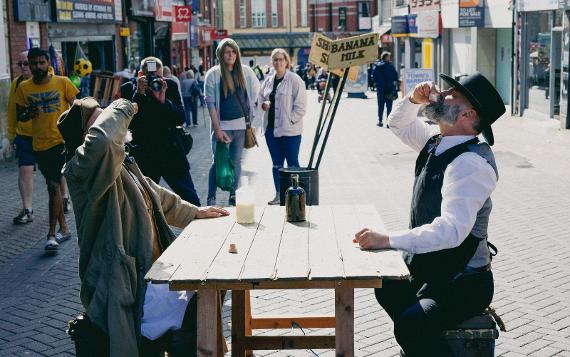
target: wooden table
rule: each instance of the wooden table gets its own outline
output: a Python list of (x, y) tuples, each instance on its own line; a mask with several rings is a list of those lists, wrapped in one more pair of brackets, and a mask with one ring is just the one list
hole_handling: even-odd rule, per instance
[[(222, 352), (218, 342), (221, 332), (216, 317), (220, 309), (219, 290), (232, 290), (232, 356), (243, 356), (248, 351), (258, 349), (336, 348), (336, 356), (354, 356), (354, 288), (379, 288), (383, 279), (406, 279), (410, 275), (400, 253), (392, 250), (376, 251), (364, 251), (352, 242), (353, 234), (363, 227), (379, 230), (384, 230), (382, 220), (373, 206), (315, 206), (307, 207), (307, 222), (286, 223), (284, 206), (256, 207), (256, 224), (235, 224), (235, 211), (228, 217), (211, 220), (197, 220), (191, 223), (153, 265), (145, 278), (155, 283), (170, 283), (170, 290), (197, 290), (198, 322), (198, 356), (220, 356)], [(249, 289), (335, 289), (335, 317), (277, 317), (251, 318), (249, 300)], [(294, 322), (304, 328), (335, 328), (335, 336), (252, 336), (251, 329), (290, 328)], [(228, 253), (230, 243), (237, 245), (237, 253)]]

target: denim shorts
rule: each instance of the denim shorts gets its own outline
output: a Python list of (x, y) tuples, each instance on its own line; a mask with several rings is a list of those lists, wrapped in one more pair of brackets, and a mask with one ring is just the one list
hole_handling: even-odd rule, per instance
[(64, 144), (60, 144), (47, 150), (43, 151), (36, 151), (34, 152), (36, 156), (39, 168), (42, 174), (45, 178), (47, 183), (54, 182), (60, 182), (62, 175), (61, 171), (65, 163), (64, 148)]
[(14, 142), (16, 146), (16, 156), (19, 160), (19, 166), (31, 166), (35, 165), (36, 161), (36, 157), (33, 150), (32, 145), (32, 137), (28, 136), (16, 135)]

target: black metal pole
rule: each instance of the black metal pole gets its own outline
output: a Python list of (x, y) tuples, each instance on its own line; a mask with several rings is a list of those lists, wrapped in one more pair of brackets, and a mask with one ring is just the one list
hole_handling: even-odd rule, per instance
[[(320, 136), (322, 132), (321, 126), (323, 128), (325, 123), (323, 120), (323, 116), (326, 103), (326, 97), (322, 103), (320, 112), (319, 119), (316, 129), (312, 148), (309, 163), (307, 167), (309, 169), (311, 169), (312, 164)], [(325, 91), (327, 94), (330, 89), (331, 78), (331, 74), (329, 71), (325, 88)], [(328, 110), (327, 115), (328, 117)], [(330, 105), (329, 108), (330, 110)]]
[(336, 112), (347, 77), (348, 76), (349, 68), (345, 68), (345, 71), (337, 89), (337, 93), (335, 93), (335, 100), (332, 105), (334, 105), (333, 110), (322, 145), (319, 154), (316, 164), (315, 169), (318, 170), (328, 139), (332, 126)]

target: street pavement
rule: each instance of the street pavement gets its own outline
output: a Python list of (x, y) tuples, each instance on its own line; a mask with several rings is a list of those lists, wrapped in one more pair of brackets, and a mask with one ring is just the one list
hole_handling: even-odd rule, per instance
[[(570, 131), (559, 130), (559, 121), (540, 118), (511, 118), (507, 116), (493, 125), (496, 141), (494, 148), (500, 175), (499, 184), (492, 197), (494, 205), (488, 235), (499, 251), (492, 264), (496, 283), (493, 305), (504, 320), (508, 330), (500, 335), (496, 348), (497, 356), (570, 356), (570, 215)], [(72, 213), (67, 216), (75, 237), (63, 244), (56, 255), (45, 255), (43, 248), (47, 227), (47, 193), (40, 172), (35, 173), (34, 211), (36, 221), (24, 226), (12, 226), (12, 219), (18, 212), (20, 203), (15, 162), (0, 163), (0, 195), (6, 205), (0, 214), (0, 356), (74, 356), (74, 346), (65, 332), (67, 322), (81, 311), (77, 265), (78, 250)], [(407, 228), (415, 153), (399, 141), (388, 129), (377, 127), (375, 93), (371, 92), (368, 99), (341, 99), (320, 170), (320, 204), (372, 204), (380, 213), (388, 230)], [(355, 297), (355, 356), (396, 356), (399, 349), (392, 335), (392, 324), (377, 303), (371, 289), (357, 289)], [(334, 293), (324, 290), (276, 291), (252, 291), (253, 315), (334, 315)], [(243, 174), (249, 176), (256, 193), (257, 204), (264, 204), (273, 197), (270, 159), (263, 139), (259, 137), (260, 147), (248, 150), (244, 158)], [(191, 129), (195, 139), (190, 158), (193, 178), (203, 203), (206, 199), (208, 170), (211, 158), (208, 129), (200, 117), (200, 126)], [(307, 164), (319, 110), (316, 93), (310, 90), (301, 151), (301, 164)], [(255, 351), (258, 356), (335, 356), (332, 350), (301, 351)], [(314, 330), (293, 329), (276, 331), (256, 330), (255, 334), (312, 334)], [(230, 299), (226, 299), (223, 310), (225, 336), (230, 339)], [(227, 193), (218, 193), (218, 205), (227, 204)], [(335, 333), (331, 328), (323, 333)]]

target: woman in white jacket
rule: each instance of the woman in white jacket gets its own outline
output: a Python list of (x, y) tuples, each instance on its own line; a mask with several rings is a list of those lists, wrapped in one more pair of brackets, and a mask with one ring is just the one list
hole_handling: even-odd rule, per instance
[(284, 49), (278, 48), (271, 53), (272, 63), (275, 71), (266, 78), (261, 88), (258, 103), (262, 103), (261, 107), (265, 112), (263, 123), (267, 145), (272, 159), (273, 169), (273, 176), (276, 193), (275, 198), (267, 203), (271, 204), (279, 204), (279, 169), (283, 167), (286, 159), (288, 167), (299, 167), (299, 153), (302, 130), (302, 123), (306, 110), (306, 91), (304, 82), (299, 76), (290, 71), (291, 65), (290, 57)]

